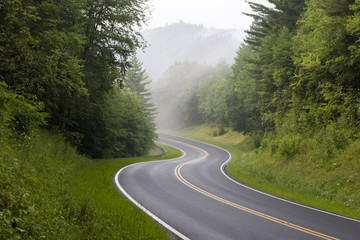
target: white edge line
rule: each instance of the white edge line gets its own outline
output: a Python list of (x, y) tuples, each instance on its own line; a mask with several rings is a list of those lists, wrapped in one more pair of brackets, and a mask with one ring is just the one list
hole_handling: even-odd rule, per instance
[(291, 204), (309, 209), (320, 212), (326, 214), (338, 217), (352, 221), (359, 222), (360, 222), (360, 220), (348, 217), (334, 213), (319, 209), (295, 202), (267, 193), (251, 187), (243, 184), (235, 180), (231, 177), (224, 171), (226, 167), (231, 160), (232, 158), (232, 154), (228, 151), (227, 150), (215, 145), (188, 138), (180, 137), (181, 138), (190, 140), (218, 148), (223, 150), (229, 154), (229, 157), (226, 162), (223, 163), (220, 167), (220, 169), (223, 175), (230, 180), (235, 183), (243, 187), (261, 194), (280, 200)]
[[(139, 208), (157, 222), (165, 228), (180, 238), (184, 240), (190, 240), (190, 239), (178, 231), (162, 220), (143, 206), (127, 193), (121, 185), (119, 181), (119, 176), (123, 170), (124, 170), (132, 166), (139, 164), (141, 164), (141, 161), (140, 163), (136, 163), (126, 166), (122, 168), (115, 174), (114, 179), (116, 186), (125, 196), (127, 198), (136, 206)], [(166, 144), (179, 150), (184, 154), (181, 157), (173, 159), (168, 159), (171, 160), (178, 160), (184, 157), (185, 157), (186, 153), (182, 150), (176, 147)], [(157, 161), (153, 161), (151, 162), (156, 162), (163, 161), (165, 160), (161, 160)]]

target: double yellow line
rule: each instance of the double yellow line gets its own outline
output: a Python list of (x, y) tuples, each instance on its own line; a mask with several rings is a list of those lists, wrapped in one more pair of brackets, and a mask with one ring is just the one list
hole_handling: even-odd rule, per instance
[(181, 173), (181, 169), (185, 166), (193, 163), (198, 162), (206, 158), (209, 154), (208, 152), (200, 148), (193, 145), (170, 139), (166, 139), (168, 140), (192, 147), (197, 149), (204, 153), (204, 156), (194, 160), (183, 163), (179, 165), (175, 168), (175, 175), (182, 183), (200, 193), (206, 196), (225, 204), (246, 212), (277, 223), (296, 230), (318, 237), (322, 239), (331, 240), (340, 240), (340, 239), (309, 229), (271, 216), (254, 210), (227, 200), (215, 195), (208, 192), (196, 186), (188, 181), (183, 177)]

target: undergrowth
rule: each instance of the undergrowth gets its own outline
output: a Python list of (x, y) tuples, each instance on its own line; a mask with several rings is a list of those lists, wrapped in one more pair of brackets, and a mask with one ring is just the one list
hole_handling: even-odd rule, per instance
[[(66, 143), (62, 136), (44, 131), (36, 131), (20, 136), (5, 128), (0, 128), (0, 239), (122, 239), (167, 239), (167, 233), (140, 210), (136, 208), (116, 191), (112, 181), (113, 174), (121, 167), (134, 162), (146, 160), (154, 160), (155, 157), (95, 161), (86, 158), (78, 154), (75, 148)], [(167, 149), (168, 155), (161, 157), (156, 157), (163, 159), (173, 157), (180, 153)]]
[(67, 237), (75, 239), (79, 230), (75, 220), (79, 214), (79, 209), (72, 204), (71, 194), (69, 194), (71, 177), (76, 174), (76, 171), (85, 166), (90, 161), (76, 153), (75, 149), (70, 146), (59, 136), (49, 134), (45, 132), (37, 132), (24, 136), (19, 136), (6, 131), (6, 129), (2, 129), (0, 153), (0, 239), (55, 239)]

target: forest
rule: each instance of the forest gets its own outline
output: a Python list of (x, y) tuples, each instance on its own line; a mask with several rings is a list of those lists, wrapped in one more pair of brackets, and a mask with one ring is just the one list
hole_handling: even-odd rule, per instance
[(242, 45), (238, 49), (234, 64), (229, 66), (221, 60), (216, 66), (207, 66), (194, 62), (187, 61), (174, 63), (153, 86), (154, 102), (159, 109), (158, 126), (166, 129), (187, 128), (188, 135), (193, 136), (195, 129), (204, 129), (204, 125), (213, 127), (210, 133), (201, 135), (211, 139), (224, 135), (218, 139), (232, 138), (236, 142), (233, 132), (239, 132), (245, 135), (244, 142), (230, 147), (234, 157), (227, 169), (231, 175), (241, 181), (260, 188), (264, 186), (264, 191), (279, 189), (273, 192), (287, 198), (299, 194), (295, 201), (302, 201), (308, 196), (314, 200), (306, 203), (311, 205), (318, 201), (317, 207), (326, 208), (333, 204), (348, 210), (328, 209), (359, 218), (360, 194), (360, 157), (360, 88), (360, 0), (267, 0), (273, 7), (269, 7), (256, 3), (249, 2), (254, 14), (247, 14), (253, 18), (253, 22)]
[[(268, 0), (272, 7), (250, 2), (253, 13), (245, 13), (253, 18), (253, 23), (236, 54), (235, 63), (231, 66), (221, 59), (215, 67), (191, 61), (174, 62), (152, 87), (153, 95), (151, 100), (150, 81), (135, 51), (146, 48), (140, 29), (149, 17), (148, 0), (60, 0), (3, 0), (0, 4), (0, 224), (0, 239), (42, 238), (53, 239), (60, 236), (70, 239), (78, 239), (75, 232), (81, 232), (83, 239), (89, 239), (96, 230), (102, 240), (104, 231), (113, 236), (106, 222), (96, 224), (96, 212), (85, 202), (79, 204), (73, 199), (70, 181), (88, 163), (83, 156), (98, 159), (145, 155), (153, 146), (157, 127), (164, 129), (180, 129), (205, 124), (215, 125), (218, 130), (213, 135), (222, 135), (230, 130), (243, 133), (248, 141), (246, 160), (231, 162), (229, 171), (248, 165), (249, 175), (258, 175), (265, 181), (286, 183), (297, 189), (301, 181), (326, 200), (340, 202), (348, 206), (352, 212), (359, 212), (360, 200), (360, 138), (360, 0)], [(269, 172), (272, 166), (277, 169), (276, 175), (284, 177), (279, 180)], [(254, 169), (257, 163), (264, 165), (266, 170)], [(299, 179), (288, 179), (297, 172)], [(320, 173), (328, 177), (316, 179)]]
[[(112, 0), (100, 1), (83, 0), (77, 1), (36, 1), (19, 0), (15, 1), (2, 1), (0, 8), (0, 27), (1, 31), (0, 42), (0, 111), (1, 131), (14, 130), (21, 134), (31, 134), (32, 129), (41, 126), (64, 135), (82, 153), (93, 158), (128, 156), (145, 154), (153, 144), (152, 140), (155, 136), (155, 130), (152, 118), (147, 108), (146, 87), (129, 83), (130, 81), (146, 83), (146, 77), (135, 55), (136, 50), (146, 45), (139, 32), (148, 17), (147, 1), (141, 0), (116, 1)], [(134, 72), (131, 77), (124, 77), (127, 70)]]
[(254, 18), (252, 26), (247, 32), (245, 43), (240, 46), (234, 64), (230, 67), (222, 60), (215, 66), (207, 66), (192, 62), (177, 62), (166, 71), (154, 86), (154, 100), (160, 110), (164, 108), (163, 104), (170, 94), (174, 98), (166, 104), (173, 113), (160, 112), (158, 121), (162, 127), (162, 122), (173, 123), (166, 115), (176, 115), (175, 126), (184, 127), (206, 123), (215, 124), (221, 127), (227, 127), (253, 137), (257, 147), (271, 139), (271, 148), (274, 153), (278, 151), (285, 157), (292, 158), (307, 140), (316, 139), (325, 146), (321, 158), (328, 159), (334, 151), (341, 149), (359, 137), (360, 100), (359, 96), (360, 80), (359, 62), (360, 42), (360, 1), (334, 0), (329, 1), (317, 0), (304, 1), (300, 0), (268, 0), (274, 7), (268, 7), (255, 3), (249, 3), (255, 14), (248, 14)]
[[(113, 164), (104, 158), (143, 156), (154, 146), (155, 130), (153, 105), (149, 103), (148, 79), (135, 53), (140, 48), (147, 46), (139, 31), (150, 16), (146, 0), (75, 0), (2, 0), (0, 4), (0, 239), (88, 239), (141, 238), (145, 235), (153, 235), (159, 232), (165, 236), (164, 232), (129, 203), (116, 191), (112, 183), (112, 175), (121, 165), (114, 163), (113, 169), (106, 173), (98, 169), (100, 158), (105, 166)], [(125, 214), (145, 220), (127, 223)], [(141, 232), (128, 230), (139, 228), (138, 224), (149, 226)], [(94, 198), (100, 188), (106, 194), (100, 199)], [(124, 160), (123, 165), (130, 164), (135, 160)], [(106, 206), (114, 206), (110, 211)]]

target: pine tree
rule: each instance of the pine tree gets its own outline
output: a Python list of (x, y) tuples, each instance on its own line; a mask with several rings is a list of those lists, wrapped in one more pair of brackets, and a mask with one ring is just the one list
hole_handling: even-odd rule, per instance
[(143, 65), (140, 61), (135, 54), (131, 57), (130, 66), (125, 75), (124, 82), (125, 88), (141, 97), (143, 101), (144, 106), (150, 120), (155, 125), (154, 120), (155, 122), (156, 110), (155, 105), (151, 101), (151, 93), (148, 86), (151, 82), (147, 74), (145, 69), (143, 69)]

